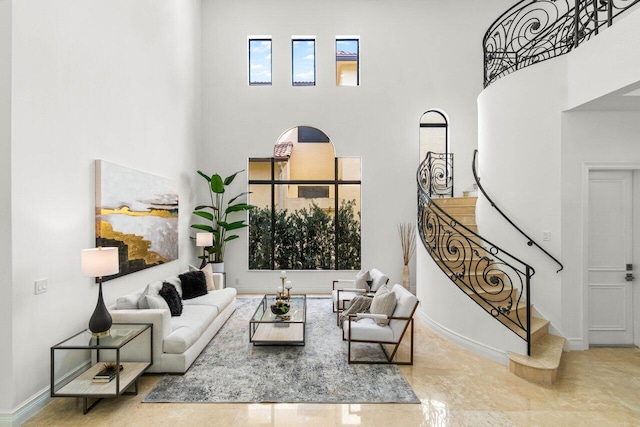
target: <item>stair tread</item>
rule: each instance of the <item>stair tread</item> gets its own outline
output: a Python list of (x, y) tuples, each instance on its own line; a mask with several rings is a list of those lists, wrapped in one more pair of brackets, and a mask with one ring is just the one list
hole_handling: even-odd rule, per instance
[(531, 356), (528, 356), (515, 353), (509, 353), (508, 358), (513, 362), (533, 368), (549, 370), (558, 369), (563, 350), (565, 339), (555, 335), (547, 334), (531, 346)]

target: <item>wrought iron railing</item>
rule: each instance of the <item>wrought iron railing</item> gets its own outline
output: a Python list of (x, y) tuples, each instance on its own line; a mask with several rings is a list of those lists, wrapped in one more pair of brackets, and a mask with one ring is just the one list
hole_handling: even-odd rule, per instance
[(424, 162), (425, 167), (422, 171), (423, 175), (419, 178), (422, 180), (427, 179), (429, 183), (425, 186), (430, 192), (429, 197), (444, 197), (446, 196), (453, 197), (454, 191), (453, 168), (453, 153), (438, 153), (428, 152)]
[(489, 27), (483, 39), (484, 59), (484, 86), (486, 87), (500, 78), (517, 70), (569, 52), (583, 42), (598, 34), (605, 27), (611, 26), (615, 17), (632, 7), (640, 0), (522, 0), (503, 14)]
[(558, 273), (564, 269), (563, 264), (556, 258), (543, 248), (522, 230), (499, 208), (486, 192), (480, 182), (480, 178), (478, 175), (476, 166), (478, 150), (476, 149), (473, 157), (472, 168), (475, 181), (478, 188), (493, 208), (511, 225), (521, 234), (527, 239), (527, 245), (536, 247), (561, 267), (555, 272)]
[(530, 354), (531, 331), (530, 282), (534, 269), (462, 224), (436, 204), (432, 197), (436, 193), (431, 183), (438, 181), (432, 176), (434, 171), (430, 168), (432, 153), (428, 153), (418, 170), (417, 176), (418, 186), (418, 231), (424, 246), (440, 268), (450, 279), (456, 285), (486, 311), (512, 331), (527, 342), (527, 354)]

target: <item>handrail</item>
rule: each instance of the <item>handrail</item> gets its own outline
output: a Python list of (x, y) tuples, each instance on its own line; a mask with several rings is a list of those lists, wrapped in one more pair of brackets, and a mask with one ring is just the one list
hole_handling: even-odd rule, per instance
[(613, 19), (639, 2), (640, 0), (522, 0), (502, 14), (488, 29), (483, 39), (484, 63), (484, 86), (487, 87), (498, 79), (515, 71), (548, 59), (566, 54), (600, 32), (603, 26), (613, 26)]
[(564, 267), (562, 263), (543, 248), (515, 224), (495, 203), (489, 196), (481, 184), (477, 173), (476, 166), (478, 150), (476, 149), (474, 153), (472, 165), (473, 176), (478, 187), (484, 196), (491, 205), (499, 214), (521, 234), (527, 239), (527, 246), (535, 246), (539, 249), (560, 266), (560, 268), (555, 272), (558, 273), (564, 269)]
[(417, 171), (418, 191), (418, 231), (424, 246), (440, 268), (455, 284), (481, 307), (527, 343), (527, 355), (531, 353), (531, 330), (530, 281), (535, 271), (532, 267), (480, 236), (474, 231), (459, 222), (434, 202), (431, 197), (435, 192), (431, 186), (434, 181), (433, 174), (438, 172), (429, 168), (434, 164), (430, 159), (441, 154), (429, 152)]

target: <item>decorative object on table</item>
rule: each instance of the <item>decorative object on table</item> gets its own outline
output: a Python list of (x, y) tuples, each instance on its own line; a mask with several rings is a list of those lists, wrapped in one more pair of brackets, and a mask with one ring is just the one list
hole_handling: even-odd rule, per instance
[(197, 232), (196, 235), (196, 246), (203, 248), (203, 255), (199, 257), (202, 261), (200, 267), (202, 270), (210, 261), (210, 253), (207, 253), (207, 248), (212, 247), (213, 243), (213, 233), (209, 232)]
[(289, 301), (291, 300), (291, 296), (290, 292), (292, 288), (292, 286), (291, 281), (286, 281), (285, 283), (285, 287), (287, 291), (287, 301)]
[(403, 286), (405, 289), (410, 290), (410, 270), (408, 264), (415, 251), (416, 245), (416, 238), (415, 225), (412, 223), (407, 223), (405, 224), (398, 224), (398, 229), (400, 236), (403, 255), (403, 262), (404, 262), (402, 278), (403, 278)]
[(290, 304), (281, 299), (277, 299), (275, 303), (270, 306), (271, 312), (277, 316), (286, 316), (288, 312), (289, 314), (290, 308)]
[(95, 167), (96, 197), (95, 201), (96, 213), (96, 246), (118, 247), (123, 255), (120, 261), (120, 273), (104, 280), (108, 280), (178, 259), (178, 193), (175, 181), (125, 167), (101, 160), (96, 160)]
[[(106, 362), (97, 374), (93, 378), (93, 382), (110, 382), (115, 378), (117, 373), (116, 368), (116, 362)], [(122, 364), (119, 368), (120, 372), (124, 369)]]
[(282, 284), (282, 288), (277, 291), (277, 298), (280, 299), (284, 299), (285, 295), (285, 283), (287, 276), (286, 270), (285, 272), (284, 270), (280, 272), (280, 276)]
[(81, 253), (81, 265), (82, 271), (85, 276), (94, 277), (98, 278), (99, 290), (98, 301), (89, 322), (89, 328), (94, 336), (99, 336), (108, 335), (112, 324), (112, 319), (107, 309), (103, 299), (102, 286), (103, 276), (109, 276), (119, 273), (119, 252), (117, 247), (99, 247), (90, 249), (83, 249)]
[(213, 242), (211, 246), (205, 247), (205, 251), (209, 254), (209, 258), (213, 265), (213, 272), (224, 272), (224, 267), (222, 264), (222, 271), (217, 264), (224, 262), (225, 248), (227, 242), (237, 239), (240, 235), (227, 233), (247, 227), (248, 227), (244, 220), (229, 222), (229, 215), (238, 212), (249, 211), (255, 207), (244, 202), (238, 202), (238, 200), (246, 196), (250, 192), (243, 192), (233, 197), (225, 204), (225, 199), (226, 187), (230, 185), (241, 170), (227, 177), (223, 180), (219, 174), (214, 174), (210, 176), (200, 171), (196, 172), (207, 181), (211, 204), (197, 206), (194, 210), (193, 214), (209, 222), (205, 224), (194, 224), (190, 227), (207, 232), (213, 233)]

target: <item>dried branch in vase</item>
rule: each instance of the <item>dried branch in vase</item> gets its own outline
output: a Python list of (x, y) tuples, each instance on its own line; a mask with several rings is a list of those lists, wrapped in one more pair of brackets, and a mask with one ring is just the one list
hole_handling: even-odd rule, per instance
[(404, 265), (408, 265), (409, 261), (413, 255), (415, 251), (416, 247), (416, 233), (414, 224), (410, 223), (404, 224), (398, 224), (398, 230), (400, 235), (402, 248)]

